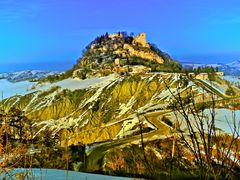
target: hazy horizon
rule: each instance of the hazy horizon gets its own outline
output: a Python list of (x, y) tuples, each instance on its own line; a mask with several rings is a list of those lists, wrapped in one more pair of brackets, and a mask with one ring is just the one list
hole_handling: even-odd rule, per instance
[(26, 63), (20, 64), (22, 63), (10, 64), (11, 63), (5, 64), (1, 64), (0, 62), (0, 73), (11, 72), (21, 71), (28, 70), (35, 70), (52, 71), (61, 71), (59, 72), (65, 71), (69, 69), (73, 66), (72, 62), (67, 61), (65, 62), (54, 62), (36, 63)]
[[(67, 61), (63, 61), (41, 62), (37, 62), (31, 63), (33, 62), (19, 63), (14, 63), (8, 62), (10, 63), (4, 63), (0, 62), (0, 73), (14, 72), (28, 70), (37, 70), (52, 71), (56, 71), (63, 72), (73, 67), (73, 65), (75, 65), (77, 60), (65, 60)], [(181, 60), (176, 59), (178, 62), (183, 63), (209, 64), (213, 64), (217, 63), (224, 64), (230, 63), (235, 61), (239, 59), (236, 59), (230, 60), (226, 62), (220, 61), (201, 61), (191, 60), (187, 59)]]

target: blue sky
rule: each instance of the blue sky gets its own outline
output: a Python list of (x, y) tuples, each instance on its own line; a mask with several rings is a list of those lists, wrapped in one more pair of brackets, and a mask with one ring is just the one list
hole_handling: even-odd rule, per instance
[(147, 33), (148, 41), (157, 44), (160, 49), (167, 52), (175, 59), (188, 62), (192, 61), (197, 62), (217, 62), (222, 63), (229, 62), (240, 59), (240, 0), (181, 0), (100, 0), (26, 0), (0, 0), (0, 71), (6, 71), (26, 69), (39, 69), (64, 70), (71, 67), (81, 55), (82, 49), (97, 36), (109, 32), (127, 31), (137, 34), (143, 31)]

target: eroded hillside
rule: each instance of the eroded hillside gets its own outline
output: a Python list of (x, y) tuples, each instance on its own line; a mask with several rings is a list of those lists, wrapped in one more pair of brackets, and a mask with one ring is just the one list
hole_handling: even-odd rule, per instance
[[(223, 87), (215, 82), (217, 88), (210, 88), (208, 84), (204, 81), (196, 80), (192, 80), (181, 74), (162, 73), (158, 74), (152, 74), (125, 76), (121, 76), (117, 74), (112, 74), (106, 77), (82, 80), (75, 81), (75, 88), (72, 79), (64, 80), (46, 87), (42, 86), (34, 90), (29, 94), (22, 96), (15, 96), (5, 100), (2, 103), (6, 110), (12, 107), (18, 108), (23, 111), (28, 118), (35, 120), (36, 135), (42, 133), (46, 130), (51, 130), (54, 134), (65, 130), (69, 130), (67, 144), (69, 145), (73, 144), (76, 145), (80, 143), (88, 144), (119, 138), (136, 133), (138, 128), (138, 121), (136, 117), (136, 113), (146, 113), (160, 111), (164, 112), (170, 110), (169, 105), (172, 94), (180, 90), (183, 95), (192, 90), (196, 94), (196, 98), (199, 102), (204, 89), (207, 101), (207, 93), (218, 93), (218, 99), (225, 96)], [(148, 119), (144, 120), (144, 127), (150, 131), (158, 129), (158, 120), (161, 120), (161, 116), (156, 113), (156, 117), (152, 121)], [(72, 83), (73, 88), (66, 88), (67, 81)], [(182, 78), (187, 78), (184, 85)]]

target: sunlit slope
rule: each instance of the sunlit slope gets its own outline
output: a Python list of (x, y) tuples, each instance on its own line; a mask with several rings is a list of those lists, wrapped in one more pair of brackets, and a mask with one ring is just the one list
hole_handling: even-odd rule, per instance
[[(223, 100), (230, 97), (224, 94), (223, 90), (224, 86), (215, 82), (215, 86), (211, 87), (205, 82), (201, 81), (191, 80), (182, 74), (172, 73), (160, 73), (158, 74), (146, 74), (126, 76), (121, 76), (117, 74), (112, 74), (105, 77), (82, 80), (73, 79), (65, 80), (52, 84), (47, 83), (35, 88), (31, 93), (22, 96), (20, 95), (5, 99), (2, 103), (5, 109), (9, 109), (13, 107), (19, 108), (25, 112), (26, 116), (34, 122), (35, 136), (40, 135), (46, 131), (51, 131), (55, 134), (64, 131), (64, 136), (69, 138), (66, 141), (63, 139), (61, 143), (70, 145), (82, 143), (87, 144), (121, 138), (139, 133), (137, 113), (143, 114), (152, 113), (150, 118), (143, 121), (145, 132), (153, 131), (159, 128), (159, 122), (163, 116), (157, 111), (170, 111), (169, 103), (173, 95), (180, 91), (183, 97), (191, 90), (195, 94), (197, 102), (201, 102), (203, 92), (205, 97), (205, 101), (211, 101), (211, 95), (215, 94), (218, 100)], [(185, 77), (185, 84), (181, 79)]]

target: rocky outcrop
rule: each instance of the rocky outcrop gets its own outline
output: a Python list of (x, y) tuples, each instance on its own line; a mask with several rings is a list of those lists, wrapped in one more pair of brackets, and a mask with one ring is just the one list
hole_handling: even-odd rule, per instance
[(148, 60), (149, 61), (156, 62), (160, 64), (163, 64), (164, 62), (163, 58), (158, 55), (155, 53), (151, 51), (145, 51), (140, 49), (140, 50), (135, 49), (134, 47), (128, 44), (124, 44), (124, 49), (128, 51), (130, 56), (139, 58)]
[[(104, 35), (97, 38), (86, 48), (82, 58), (80, 59), (78, 64), (74, 68), (73, 74), (75, 78), (79, 75), (80, 79), (85, 72), (86, 77), (99, 76), (106, 74), (110, 74), (107, 72), (119, 72), (118, 68), (120, 68), (126, 65), (143, 65), (152, 68), (154, 65), (154, 71), (159, 64), (159, 66), (163, 65), (166, 59), (166, 54), (162, 52), (155, 46), (149, 44), (146, 39), (146, 33), (142, 33), (135, 37), (129, 36), (125, 34), (121, 33), (116, 34)], [(170, 56), (167, 56), (167, 62), (171, 61)], [(88, 70), (86, 73), (86, 69)]]

